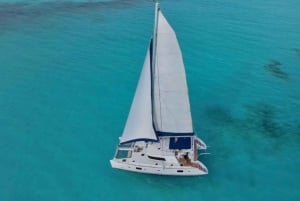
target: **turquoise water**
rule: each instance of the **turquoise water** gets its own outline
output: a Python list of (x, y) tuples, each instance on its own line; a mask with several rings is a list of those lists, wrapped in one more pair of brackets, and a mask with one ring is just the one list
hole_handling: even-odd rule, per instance
[(252, 200), (295, 201), (300, 200), (300, 80), (300, 2), (296, 0), (285, 0), (248, 1), (242, 0), (179, 1), (163, 0), (161, 6), (165, 15), (177, 33), (182, 49), (186, 67), (194, 126), (197, 133), (209, 146), (210, 154), (200, 159), (209, 167), (210, 174), (202, 177), (168, 177), (137, 174), (110, 169), (109, 159), (113, 156), (118, 139), (123, 129), (152, 31), (153, 21), (153, 4), (151, 0), (75, 1), (50, 1), (0, 0), (0, 201), (57, 201), (132, 200)]

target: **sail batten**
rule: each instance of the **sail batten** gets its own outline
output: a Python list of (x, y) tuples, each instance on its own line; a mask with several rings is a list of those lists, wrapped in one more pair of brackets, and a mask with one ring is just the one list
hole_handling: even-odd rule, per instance
[(187, 133), (193, 133), (192, 121), (191, 117), (189, 100), (183, 60), (180, 48), (174, 31), (163, 15), (161, 11), (158, 12), (155, 55), (152, 56), (155, 58), (153, 81), (153, 119), (155, 128), (158, 133), (170, 133), (170, 135), (180, 133), (184, 134)]

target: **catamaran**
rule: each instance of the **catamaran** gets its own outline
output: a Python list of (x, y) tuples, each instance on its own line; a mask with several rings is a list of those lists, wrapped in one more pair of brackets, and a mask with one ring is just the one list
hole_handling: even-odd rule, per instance
[(154, 32), (147, 51), (144, 63), (130, 110), (125, 127), (119, 141), (114, 157), (110, 162), (113, 168), (136, 172), (152, 174), (167, 175), (177, 175), (188, 176), (208, 174), (208, 170), (204, 164), (197, 159), (200, 157), (197, 150), (206, 150), (207, 146), (194, 132), (193, 127), (186, 79), (184, 65), (180, 48), (174, 31), (164, 16), (161, 10), (158, 2), (155, 2), (155, 9)]

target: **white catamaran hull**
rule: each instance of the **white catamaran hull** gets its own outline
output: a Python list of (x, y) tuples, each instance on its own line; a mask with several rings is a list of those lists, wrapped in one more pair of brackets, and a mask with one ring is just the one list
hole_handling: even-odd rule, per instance
[[(170, 150), (170, 137), (161, 137), (158, 142), (141, 142), (143, 141), (128, 144), (125, 146), (119, 145), (116, 152), (115, 156), (110, 162), (112, 167), (114, 168), (136, 172), (152, 174), (167, 175), (192, 176), (208, 174), (208, 171), (204, 164), (197, 160), (198, 156), (198, 142), (199, 138), (195, 137), (190, 139), (190, 145), (189, 149), (180, 149)], [(182, 138), (189, 139), (189, 138), (184, 137)]]
[(195, 176), (208, 174), (208, 173), (199, 169), (191, 167), (173, 166), (149, 166), (142, 164), (135, 163), (137, 164), (135, 164), (125, 163), (120, 160), (110, 160), (111, 166), (114, 168), (130, 171), (135, 172), (150, 174), (163, 175), (183, 176)]

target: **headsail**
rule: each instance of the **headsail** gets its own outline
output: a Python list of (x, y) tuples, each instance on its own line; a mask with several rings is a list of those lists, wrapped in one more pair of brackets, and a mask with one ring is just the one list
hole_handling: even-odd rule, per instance
[(145, 140), (157, 140), (156, 134), (153, 129), (152, 118), (152, 108), (151, 97), (151, 80), (150, 57), (150, 51), (148, 47), (148, 49), (143, 68), (140, 77), (133, 101), (130, 110), (124, 130), (122, 135), (120, 138), (120, 143), (124, 143), (132, 141)]
[(193, 134), (193, 131), (188, 92), (182, 55), (176, 36), (174, 31), (165, 18), (160, 10), (158, 8), (157, 21), (157, 27), (155, 27), (156, 33), (154, 36), (156, 40), (155, 45), (154, 65), (152, 66), (154, 75), (153, 78), (153, 91), (154, 89), (153, 98), (154, 103), (153, 114), (153, 118), (156, 131), (170, 135), (183, 134)]

